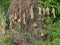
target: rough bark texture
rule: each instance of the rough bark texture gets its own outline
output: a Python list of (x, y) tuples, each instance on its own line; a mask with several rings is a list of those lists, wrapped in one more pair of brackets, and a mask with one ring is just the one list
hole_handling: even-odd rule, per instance
[[(18, 35), (20, 31), (21, 34), (22, 32), (31, 34), (31, 36), (33, 36), (33, 32), (35, 32), (32, 30), (38, 30), (38, 31), (42, 29), (42, 21), (37, 19), (40, 18), (38, 14), (38, 0), (12, 0), (8, 10), (9, 17), (10, 23), (10, 28), (11, 32), (14, 32), (11, 30), (15, 29), (13, 30), (18, 31)], [(31, 39), (26, 37), (24, 37), (24, 41), (27, 42), (28, 38), (30, 40), (28, 42), (31, 40), (32, 44), (34, 45), (33, 42), (33, 40)], [(12, 33), (12, 34), (13, 34), (14, 33)]]

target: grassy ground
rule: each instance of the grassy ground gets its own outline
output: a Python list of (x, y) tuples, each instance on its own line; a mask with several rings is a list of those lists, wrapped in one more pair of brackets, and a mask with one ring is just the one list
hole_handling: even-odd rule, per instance
[[(48, 39), (44, 41), (35, 41), (35, 45), (60, 45), (60, 20), (56, 22), (55, 22), (51, 25), (48, 26), (49, 31), (50, 30), (48, 34), (50, 36), (47, 38), (52, 37), (52, 41), (51, 41)], [(5, 38), (2, 38), (2, 35), (0, 33), (0, 43), (1, 45), (5, 45), (4, 39), (6, 40), (6, 39), (10, 37), (8, 36)]]

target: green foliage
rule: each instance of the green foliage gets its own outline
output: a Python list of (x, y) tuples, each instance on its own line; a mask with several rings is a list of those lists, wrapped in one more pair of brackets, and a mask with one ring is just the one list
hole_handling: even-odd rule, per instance
[[(59, 41), (60, 43), (60, 1), (58, 0), (48, 0), (48, 2), (43, 2), (40, 0), (39, 3), (40, 8), (41, 7), (45, 7), (46, 9), (47, 5), (50, 9), (50, 14), (51, 16), (47, 16), (45, 22), (46, 20), (46, 30), (48, 30), (43, 32), (47, 32), (48, 36), (48, 40), (47, 41), (46, 40), (44, 44), (44, 42), (40, 43), (42, 42), (38, 41), (37, 40), (36, 45), (59, 45), (60, 45)], [(56, 9), (56, 14), (57, 18), (55, 19), (52, 17), (51, 11), (53, 7)], [(48, 43), (46, 44), (45, 43)]]
[[(10, 1), (12, 0), (0, 0), (0, 10), (1, 8), (0, 13), (1, 11), (0, 16), (1, 22), (4, 22), (3, 21), (3, 20), (6, 21), (6, 24), (4, 25), (8, 25), (5, 27), (9, 27), (8, 24), (9, 26), (9, 21), (7, 13), (8, 8), (10, 4)], [(3, 19), (2, 17), (3, 17), (6, 17)], [(4, 12), (4, 16), (3, 14)], [(4, 19), (7, 19), (5, 20), (4, 20)], [(1, 24), (2, 24), (2, 23), (1, 23)]]
[(53, 7), (56, 9), (56, 15), (59, 15), (60, 14), (60, 10), (58, 9), (60, 9), (60, 5), (59, 1), (55, 0), (48, 0), (47, 2), (43, 2), (40, 0), (39, 1), (39, 6), (41, 7), (45, 7), (46, 9), (47, 5), (50, 9), (51, 11)]
[(6, 14), (7, 11), (11, 0), (0, 0), (0, 4), (1, 6), (2, 12), (5, 12)]

